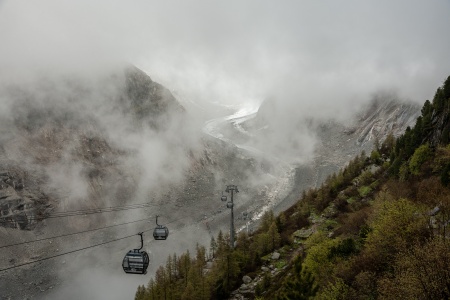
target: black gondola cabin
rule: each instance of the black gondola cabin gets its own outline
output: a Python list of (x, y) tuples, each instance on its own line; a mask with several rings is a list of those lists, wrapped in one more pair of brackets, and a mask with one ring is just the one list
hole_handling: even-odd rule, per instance
[(123, 270), (127, 273), (136, 274), (147, 274), (147, 269), (149, 265), (150, 260), (147, 252), (141, 250), (143, 247), (143, 232), (138, 233), (141, 238), (141, 247), (138, 249), (129, 250), (125, 256), (122, 263)]
[(123, 260), (122, 266), (124, 271), (127, 273), (136, 274), (146, 274), (149, 263), (149, 258), (148, 254), (144, 251), (141, 251), (137, 249), (133, 249), (135, 250), (130, 250), (125, 256)]
[(169, 234), (169, 231), (167, 227), (160, 225), (158, 225), (154, 230), (153, 235), (155, 240), (166, 240)]
[(160, 216), (156, 216), (156, 223), (157, 227), (154, 229), (153, 234), (155, 240), (166, 240), (169, 234), (169, 231), (167, 227), (162, 225), (159, 225), (158, 222), (158, 217)]

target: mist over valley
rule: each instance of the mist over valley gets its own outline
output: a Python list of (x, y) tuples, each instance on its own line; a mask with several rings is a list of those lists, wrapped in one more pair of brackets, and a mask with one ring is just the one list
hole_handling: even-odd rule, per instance
[[(368, 155), (389, 137), (397, 138), (415, 126), (425, 100), (432, 98), (434, 90), (448, 74), (450, 42), (443, 30), (450, 25), (446, 16), (450, 7), (444, 0), (425, 3), (414, 1), (357, 3), (353, 1), (313, 3), (303, 1), (280, 4), (259, 1), (212, 3), (197, 0), (189, 3), (138, 1), (132, 4), (118, 1), (78, 2), (47, 0), (37, 3), (4, 0), (0, 3), (0, 165), (0, 299), (132, 299), (139, 285), (147, 286), (169, 254), (197, 251), (199, 244), (208, 248), (212, 237), (230, 232), (230, 210), (221, 199), (228, 184), (239, 186), (234, 201), (234, 220), (237, 233), (257, 231), (265, 212), (281, 213), (294, 206), (306, 190), (323, 186), (329, 176), (337, 173), (362, 152)], [(138, 232), (144, 232), (143, 249), (149, 253), (150, 263), (146, 274), (141, 276), (123, 273), (122, 261), (127, 251), (141, 246)], [(168, 240), (154, 241), (152, 232), (156, 225), (156, 218), (170, 229)]]

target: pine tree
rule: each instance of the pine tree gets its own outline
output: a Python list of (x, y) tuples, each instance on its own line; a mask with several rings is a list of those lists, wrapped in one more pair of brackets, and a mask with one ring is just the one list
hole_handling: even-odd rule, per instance
[(283, 212), (279, 214), (279, 215), (276, 219), (276, 224), (279, 232), (283, 230), (285, 228), (286, 222), (286, 216), (284, 212)]
[(193, 283), (188, 283), (182, 295), (182, 300), (188, 300), (195, 299), (194, 294), (194, 288), (192, 284)]
[(197, 242), (196, 247), (196, 262), (202, 269), (206, 264), (206, 249), (204, 246), (200, 245)]
[(270, 227), (270, 226), (274, 220), (275, 219), (274, 214), (272, 210), (268, 210), (270, 211), (266, 211), (261, 218), (261, 225), (260, 227), (262, 231), (268, 231)]
[(280, 241), (280, 235), (279, 233), (275, 222), (272, 222), (272, 223), (269, 229), (268, 233), (270, 240), (270, 247), (271, 251), (273, 251), (279, 247)]
[(167, 275), (164, 267), (162, 266), (160, 266), (157, 270), (155, 274), (155, 281), (158, 288), (157, 289), (159, 298), (162, 299), (167, 299)]
[(178, 260), (178, 268), (180, 276), (183, 280), (186, 287), (188, 283), (188, 277), (189, 271), (191, 264), (191, 262), (189, 250), (187, 252), (182, 254)]
[(218, 246), (216, 240), (215, 241), (214, 236), (211, 236), (210, 247), (210, 256), (213, 260), (215, 257), (216, 251)]
[(166, 263), (166, 267), (165, 271), (166, 275), (166, 281), (168, 286), (167, 293), (167, 299), (173, 299), (174, 281), (174, 270), (172, 256), (169, 255), (167, 260)]
[(223, 253), (228, 246), (226, 240), (222, 231), (220, 230), (218, 234), (217, 241), (217, 251), (216, 255), (219, 256)]
[(157, 299), (156, 292), (156, 284), (154, 279), (152, 278), (151, 278), (148, 284), (147, 289), (149, 296), (147, 300), (153, 300)]
[(277, 298), (279, 300), (305, 300), (312, 299), (316, 294), (318, 290), (318, 286), (314, 283), (314, 278), (310, 272), (303, 268), (301, 258), (297, 257), (294, 263), (294, 270), (293, 275), (286, 280), (283, 286), (281, 293)]
[(135, 295), (135, 300), (144, 300), (146, 295), (146, 290), (144, 286), (139, 285), (137, 291)]
[(385, 155), (387, 157), (389, 156), (391, 152), (394, 147), (395, 143), (395, 137), (394, 137), (392, 132), (390, 132), (385, 139), (382, 144), (379, 152), (380, 152), (381, 155)]

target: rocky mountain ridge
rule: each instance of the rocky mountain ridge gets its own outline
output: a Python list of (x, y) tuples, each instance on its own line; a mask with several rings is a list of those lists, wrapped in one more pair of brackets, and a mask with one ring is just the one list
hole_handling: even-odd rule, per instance
[(370, 141), (374, 142), (377, 138), (381, 143), (390, 134), (397, 136), (403, 133), (406, 127), (414, 125), (418, 116), (420, 115), (420, 105), (412, 103), (407, 103), (396, 100), (380, 99), (379, 98), (372, 101), (364, 113), (359, 116), (357, 124), (345, 130), (350, 134), (353, 130), (358, 137), (356, 141), (360, 144), (364, 144)]
[[(50, 194), (59, 194), (54, 190), (61, 187), (49, 187), (45, 182), (45, 169), (56, 163), (78, 164), (81, 175), (95, 187), (100, 188), (99, 181), (106, 182), (113, 179), (114, 173), (120, 173), (118, 159), (126, 154), (126, 150), (112, 143), (93, 112), (88, 110), (80, 111), (81, 105), (76, 99), (71, 100), (72, 105), (66, 105), (65, 101), (60, 101), (58, 91), (34, 91), (35, 95), (41, 93), (44, 99), (32, 98), (31, 90), (20, 91), (21, 87), (9, 87), (6, 94), (14, 100), (9, 120), (3, 120), (2, 129), (4, 134), (0, 146), (2, 158), (0, 168), (3, 181), (0, 200), (2, 220), (24, 229), (32, 229), (31, 224), (35, 224), (37, 214), (44, 218), (49, 206), (54, 206), (58, 204), (51, 201)], [(122, 92), (109, 99), (112, 109), (120, 110), (124, 116), (129, 115), (134, 119), (133, 126), (144, 126), (135, 122), (147, 123), (153, 128), (163, 129), (175, 115), (184, 113), (184, 109), (176, 100), (167, 89), (152, 81), (145, 73), (131, 66), (124, 69), (124, 74), (115, 74), (108, 79), (108, 85), (118, 85)], [(65, 88), (70, 90), (67, 97), (85, 97), (92, 92), (86, 89), (78, 94), (79, 87), (72, 82)], [(39, 191), (43, 186), (47, 186), (46, 191)]]

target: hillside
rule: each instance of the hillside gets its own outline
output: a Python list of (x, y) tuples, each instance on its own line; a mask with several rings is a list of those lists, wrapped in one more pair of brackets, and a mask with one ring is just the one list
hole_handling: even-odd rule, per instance
[(356, 156), (346, 167), (327, 179), (320, 188), (311, 189), (298, 196), (299, 202), (277, 216), (269, 212), (265, 214), (257, 231), (247, 236), (246, 231), (241, 232), (234, 250), (229, 246), (228, 235), (221, 233), (211, 240), (210, 249), (199, 245), (195, 254), (186, 253), (180, 256), (170, 256), (165, 266), (161, 266), (146, 287), (140, 286), (136, 293), (136, 299), (159, 299), (163, 298), (186, 299), (448, 299), (450, 295), (449, 283), (450, 279), (450, 248), (447, 241), (449, 234), (447, 227), (450, 216), (450, 174), (449, 122), (450, 76), (437, 91), (432, 102), (426, 101), (415, 124), (397, 138), (390, 134), (367, 156), (363, 154)]

